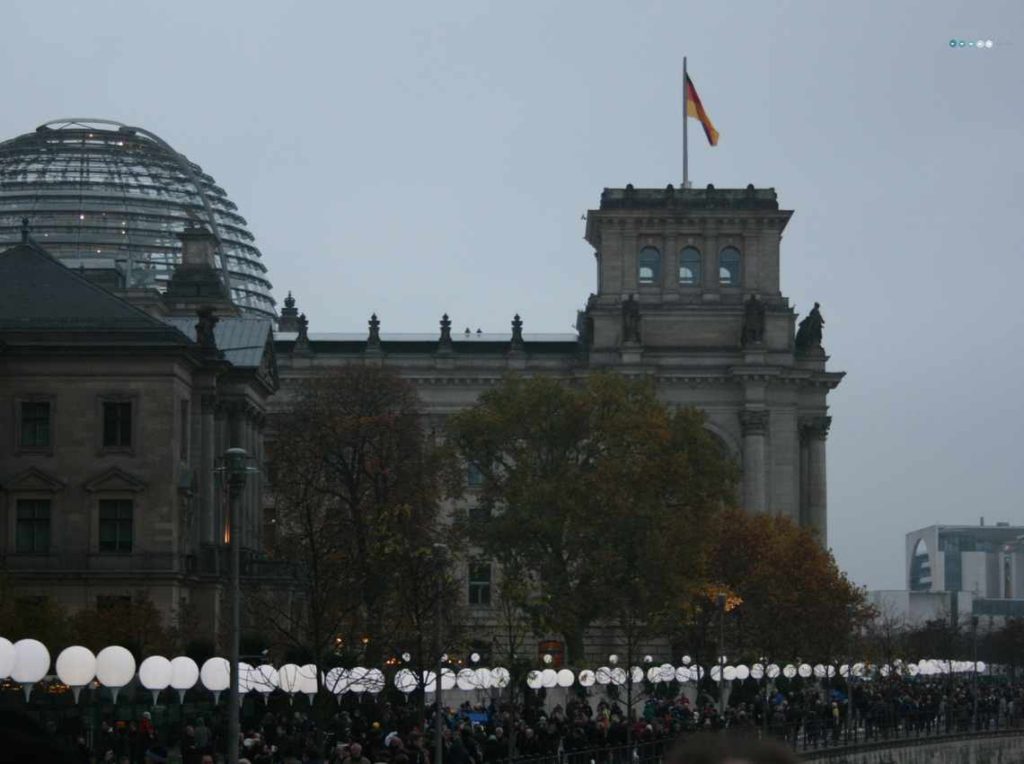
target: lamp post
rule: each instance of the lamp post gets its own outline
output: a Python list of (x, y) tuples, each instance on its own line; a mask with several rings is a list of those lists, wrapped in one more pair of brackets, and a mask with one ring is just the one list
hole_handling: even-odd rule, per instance
[(973, 701), (972, 722), (974, 731), (978, 731), (978, 687), (977, 682), (978, 678), (977, 674), (978, 652), (978, 632), (979, 618), (975, 614), (972, 618), (973, 659), (972, 672), (972, 689)]
[(236, 764), (239, 757), (240, 703), (238, 666), (240, 646), (240, 528), (239, 519), (242, 495), (247, 479), (247, 452), (240, 448), (229, 448), (224, 454), (224, 463), (228, 481), (229, 495), (230, 588), (231, 594), (230, 681), (228, 704), (228, 746), (227, 751), (229, 764)]
[(727, 600), (725, 593), (718, 593), (716, 600), (720, 613), (719, 654), (719, 704), (720, 722), (724, 728), (725, 720), (725, 698), (724, 693), (725, 687), (724, 668), (725, 664), (724, 641), (724, 622)]
[(434, 743), (435, 751), (434, 764), (442, 764), (443, 756), (442, 713), (442, 683), (441, 679), (445, 657), (442, 646), (442, 628), (444, 577), (448, 554), (448, 547), (440, 542), (433, 545), (437, 567), (437, 576), (435, 598), (435, 653), (437, 657), (435, 684), (435, 735)]

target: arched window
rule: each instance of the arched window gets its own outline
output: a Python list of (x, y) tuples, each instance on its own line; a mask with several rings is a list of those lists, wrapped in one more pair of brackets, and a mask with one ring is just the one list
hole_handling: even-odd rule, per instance
[(695, 247), (686, 247), (680, 252), (679, 267), (679, 284), (691, 286), (696, 286), (701, 284), (701, 254)]
[(721, 286), (739, 286), (741, 283), (741, 256), (739, 251), (734, 247), (730, 247), (723, 248), (719, 255), (719, 277)]
[(911, 560), (909, 587), (911, 591), (926, 591), (932, 589), (932, 575), (929, 552), (925, 542), (922, 537), (916, 543)]
[(638, 259), (638, 280), (640, 284), (655, 284), (659, 282), (660, 274), (661, 254), (657, 248), (648, 246), (641, 249)]

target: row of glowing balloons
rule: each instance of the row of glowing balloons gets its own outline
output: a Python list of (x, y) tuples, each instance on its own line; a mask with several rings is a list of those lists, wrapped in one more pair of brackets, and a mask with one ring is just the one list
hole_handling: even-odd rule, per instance
[[(116, 699), (117, 690), (138, 678), (139, 684), (156, 696), (165, 689), (177, 690), (182, 700), (185, 692), (199, 683), (217, 697), (230, 686), (230, 663), (222, 657), (209, 658), (201, 667), (189, 657), (149, 656), (138, 665), (130, 651), (120, 646), (110, 646), (95, 654), (83, 646), (70, 646), (57, 655), (55, 668), (58, 679), (73, 690), (76, 702), (81, 688), (96, 682), (112, 690)], [(709, 672), (691, 662), (687, 655), (679, 668), (668, 664), (649, 666), (646, 671), (635, 665), (628, 671), (618, 666), (578, 671), (548, 668), (529, 672), (526, 682), (530, 689), (603, 685), (624, 686), (628, 681), (660, 683), (700, 681), (707, 674), (715, 682), (779, 677), (828, 678), (836, 676), (836, 666), (802, 664), (781, 666), (770, 664), (712, 666)], [(279, 689), (291, 695), (304, 693), (311, 701), (318, 691), (318, 671), (315, 665), (284, 664), (278, 669), (268, 664), (255, 666), (239, 662), (239, 688), (242, 693), (255, 691), (265, 697)], [(9, 678), (23, 686), (28, 699), (33, 685), (48, 676), (52, 659), (45, 645), (34, 639), (23, 639), (13, 644), (0, 636), (0, 679)], [(906, 665), (899, 661), (876, 668), (862, 662), (838, 667), (839, 676), (867, 677), (876, 671), (884, 677), (892, 673), (922, 676), (985, 670), (985, 663), (924, 660)], [(385, 674), (380, 669), (358, 667), (349, 669), (337, 667), (319, 675), (320, 683), (330, 694), (361, 693), (379, 694), (386, 686)], [(482, 668), (441, 671), (440, 682), (442, 691), (457, 689), (465, 691), (507, 688), (511, 681), (510, 672), (504, 667)], [(437, 689), (437, 672), (426, 671), (419, 675), (404, 667), (396, 672), (392, 682), (397, 689), (407, 695), (422, 687), (430, 694)]]

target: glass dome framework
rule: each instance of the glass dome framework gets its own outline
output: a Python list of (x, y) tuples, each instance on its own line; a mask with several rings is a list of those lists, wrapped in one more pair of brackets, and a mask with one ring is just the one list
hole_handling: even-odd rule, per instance
[(33, 240), (71, 267), (119, 270), (128, 286), (154, 286), (163, 290), (182, 254), (178, 236), (191, 222), (206, 225), (220, 240), (219, 264), (228, 283), (233, 301), (246, 313), (275, 316), (275, 305), (259, 249), (235, 205), (209, 175), (150, 131), (107, 120), (71, 119), (48, 122), (32, 132), (0, 143), (0, 248), (20, 242), (22, 218), (28, 218)]

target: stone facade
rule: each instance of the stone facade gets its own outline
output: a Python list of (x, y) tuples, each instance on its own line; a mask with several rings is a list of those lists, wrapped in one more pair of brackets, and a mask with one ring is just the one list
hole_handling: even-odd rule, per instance
[[(50, 597), (71, 610), (99, 605), (109, 598), (130, 598), (144, 590), (169, 621), (190, 605), (202, 627), (196, 638), (214, 638), (219, 628), (222, 590), (226, 587), (229, 518), (216, 460), (230, 446), (241, 446), (260, 462), (267, 402), (277, 386), (270, 320), (243, 317), (214, 291), (137, 294), (139, 307), (58, 263), (40, 248), (28, 242), (0, 254), (0, 560), (19, 597)], [(240, 520), (243, 551), (252, 569), (261, 549), (262, 481), (259, 471), (249, 481)], [(192, 230), (192, 238), (207, 247), (210, 234)]]
[(595, 250), (597, 285), (578, 314), (577, 333), (566, 335), (523, 334), (520, 316), (513, 317), (509, 334), (453, 333), (447, 314), (436, 334), (388, 334), (374, 315), (366, 334), (311, 333), (290, 297), (276, 337), (283, 389), (270, 406), (273, 412), (287, 412), (290, 388), (300, 380), (343, 364), (368, 363), (392, 365), (417, 386), (426, 415), (439, 427), (447, 415), (473, 405), (480, 394), (510, 372), (570, 379), (610, 370), (630, 376), (654, 376), (663, 401), (674, 406), (696, 406), (707, 414), (707, 427), (742, 467), (741, 501), (750, 510), (784, 514), (816, 530), (823, 542), (827, 539), (826, 439), (830, 422), (825, 396), (840, 383), (843, 373), (826, 370), (827, 357), (818, 342), (798, 349), (794, 342), (796, 315), (780, 288), (780, 242), (792, 212), (780, 209), (773, 189), (605, 189), (599, 208), (588, 212), (585, 237)]

